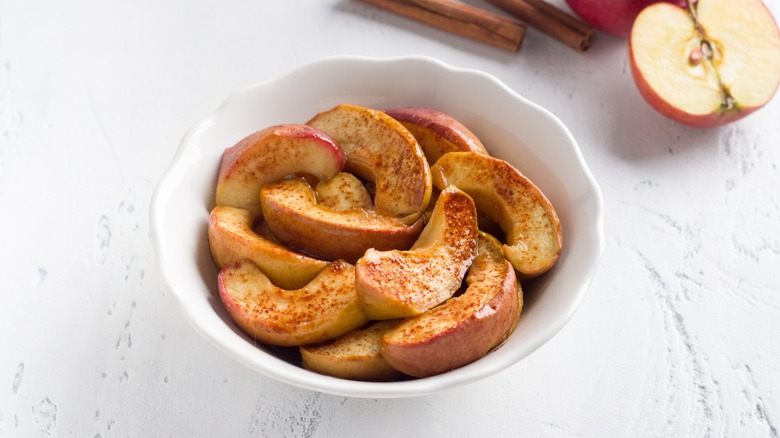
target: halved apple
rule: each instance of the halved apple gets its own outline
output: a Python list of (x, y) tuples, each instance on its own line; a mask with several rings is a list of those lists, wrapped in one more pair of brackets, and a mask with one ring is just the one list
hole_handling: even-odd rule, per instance
[(420, 234), (424, 225), (422, 217), (410, 225), (405, 224), (400, 218), (381, 215), (372, 210), (354, 209), (341, 211), (317, 204), (314, 190), (301, 178), (284, 180), (266, 185), (262, 188), (260, 197), (264, 219), (276, 237), (285, 244), (299, 249), (309, 254), (328, 260), (344, 259), (353, 263), (370, 248), (384, 250), (409, 248)]
[(340, 211), (356, 209), (374, 210), (374, 206), (371, 194), (364, 185), (362, 181), (352, 174), (347, 172), (342, 172), (328, 180), (319, 182), (315, 188), (317, 203)]
[(632, 74), (641, 95), (651, 106), (664, 115), (678, 122), (695, 127), (712, 127), (735, 121), (760, 108), (770, 101), (780, 84), (780, 31), (770, 12), (760, 0), (697, 0), (686, 9), (667, 3), (656, 3), (642, 10), (633, 23), (629, 45), (629, 58)]
[(506, 161), (474, 152), (453, 152), (445, 155), (432, 167), (433, 181), (437, 188), (442, 189), (451, 186), (455, 186), (469, 194), (474, 200), (479, 212), (486, 214), (498, 224), (505, 235), (504, 253), (520, 275), (521, 280), (540, 275), (550, 269), (559, 258), (562, 247), (561, 226), (555, 210), (550, 202), (540, 190), (518, 170)]
[(347, 156), (346, 169), (360, 177), (375, 183), (376, 189), (374, 201), (376, 209), (380, 214), (408, 217), (407, 223), (415, 222), (429, 202), (432, 188), (429, 165), (415, 137), (399, 122), (383, 112), (358, 105), (342, 104), (324, 112), (319, 113), (307, 123), (330, 134), (343, 149)]
[(282, 289), (272, 284), (266, 275), (251, 261), (244, 259), (228, 265), (218, 274), (218, 286), (221, 299), (233, 321), (244, 331), (258, 341), (268, 344), (283, 346), (297, 346), (326, 341), (335, 338), (364, 325), (368, 322), (358, 302), (354, 284), (354, 266), (342, 261), (331, 262), (309, 283), (301, 289), (293, 290)]
[(380, 342), (384, 333), (389, 329), (398, 324), (399, 320), (378, 321), (363, 329), (356, 329), (340, 337), (328, 342), (300, 347), (300, 351), (304, 368), (315, 372), (340, 378), (365, 381), (389, 381), (394, 380), (402, 376), (401, 372), (391, 367), (380, 353)]
[(381, 354), (393, 368), (415, 377), (426, 377), (442, 373), (465, 365), (481, 358), (508, 336), (515, 327), (522, 308), (522, 290), (516, 278), (514, 269), (504, 256), (500, 242), (488, 234), (480, 233), (479, 244), (479, 253), (469, 269), (466, 279), (468, 286), (464, 293), (420, 315), (407, 319), (384, 334), (381, 343)]
[(444, 153), (459, 151), (473, 151), (488, 154), (487, 150), (477, 136), (463, 124), (449, 115), (433, 109), (412, 107), (401, 107), (383, 110), (386, 114), (401, 122), (417, 139), (428, 161), (432, 166)]
[(311, 126), (295, 124), (286, 124), (269, 127), (248, 136), (235, 145), (224, 151), (219, 170), (216, 192), (216, 205), (247, 209), (255, 216), (260, 215), (259, 191), (264, 184), (279, 180), (291, 174), (306, 174), (321, 180), (329, 179), (342, 170), (346, 162), (346, 158), (342, 150), (329, 135)]
[(477, 245), (477, 226), (476, 211), (473, 200), (465, 193), (454, 187), (449, 187), (440, 193), (428, 222), (417, 240), (409, 250), (381, 251), (370, 249), (356, 262), (356, 285), (361, 305), (369, 318), (378, 320), (399, 318), (420, 314), (449, 299), (460, 286), (467, 269), (476, 255)]
[(273, 284), (286, 289), (294, 289), (302, 287), (327, 265), (326, 261), (315, 259), (295, 252), (253, 231), (254, 217), (250, 211), (238, 208), (222, 206), (216, 206), (211, 212), (208, 225), (208, 237), (211, 254), (215, 263), (220, 269), (229, 264), (245, 258), (250, 260), (258, 266), (269, 278)]

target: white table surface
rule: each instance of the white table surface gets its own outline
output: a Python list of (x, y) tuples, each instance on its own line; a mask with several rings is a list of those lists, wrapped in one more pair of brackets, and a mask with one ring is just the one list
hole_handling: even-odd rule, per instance
[[(0, 375), (0, 436), (314, 436), (779, 436), (780, 411), (780, 95), (755, 114), (731, 125), (711, 130), (691, 129), (661, 117), (640, 98), (629, 73), (625, 41), (600, 33), (590, 51), (580, 54), (530, 29), (520, 53), (510, 53), (436, 30), (351, 0), (313, 1), (0, 1)], [(578, 313), (555, 338), (520, 363), (487, 380), (431, 396), (394, 400), (349, 399), (294, 388), (258, 375), (215, 350), (187, 324), (163, 284), (150, 240), (149, 199), (187, 129), (215, 109), (227, 95), (248, 84), (271, 79), (319, 57), (345, 54), (387, 57), (415, 54), (431, 56), (453, 65), (484, 70), (557, 115), (572, 131), (604, 194), (606, 245), (603, 262)], [(780, 17), (780, 0), (764, 0), (775, 17)]]

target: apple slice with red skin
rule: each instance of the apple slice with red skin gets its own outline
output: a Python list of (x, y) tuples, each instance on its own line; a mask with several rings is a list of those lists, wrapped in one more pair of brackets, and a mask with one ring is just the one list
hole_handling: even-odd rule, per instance
[(429, 108), (407, 107), (384, 109), (385, 113), (402, 123), (417, 139), (428, 161), (432, 165), (443, 155), (448, 152), (461, 151), (473, 151), (488, 154), (487, 150), (477, 136), (463, 124), (448, 114)]
[(250, 260), (258, 266), (269, 278), (273, 284), (286, 289), (294, 289), (302, 287), (327, 265), (326, 261), (315, 259), (295, 252), (253, 231), (254, 217), (248, 210), (233, 207), (217, 206), (211, 212), (208, 225), (208, 235), (210, 251), (214, 262), (220, 269), (229, 264), (245, 258)]
[(651, 106), (670, 119), (693, 127), (710, 128), (738, 120), (763, 106), (772, 99), (780, 82), (780, 31), (771, 14), (760, 0), (700, 0), (688, 9), (665, 3), (654, 4), (644, 9), (634, 22), (629, 43), (629, 60), (633, 78), (640, 93)]
[(322, 374), (345, 379), (365, 381), (390, 381), (395, 380), (403, 376), (401, 372), (391, 367), (381, 354), (380, 345), (383, 334), (389, 329), (398, 324), (399, 320), (389, 320), (376, 322), (363, 329), (357, 329), (329, 342), (300, 347), (303, 367), (308, 370)]
[(405, 249), (411, 246), (420, 234), (424, 225), (422, 216), (411, 225), (405, 224), (400, 218), (382, 215), (372, 210), (361, 209), (337, 210), (317, 203), (314, 190), (301, 178), (284, 180), (267, 184), (262, 188), (260, 197), (264, 219), (275, 236), (285, 244), (326, 260), (343, 259), (353, 263), (370, 248), (382, 250)]
[(342, 150), (328, 134), (310, 126), (298, 124), (287, 124), (271, 126), (247, 136), (235, 145), (225, 150), (220, 164), (216, 192), (216, 205), (238, 207), (249, 211), (257, 217), (260, 213), (259, 193), (262, 186), (267, 183), (279, 180), (293, 174), (309, 175), (319, 180), (327, 180), (341, 171), (346, 163), (346, 157)]
[(504, 160), (472, 152), (453, 152), (445, 155), (432, 166), (433, 181), (437, 188), (442, 189), (453, 185), (466, 192), (473, 198), (479, 212), (485, 214), (498, 224), (505, 236), (504, 253), (523, 280), (537, 276), (547, 271), (557, 262), (562, 250), (562, 240), (561, 225), (556, 212), (552, 205), (539, 188), (535, 185), (518, 170)]
[(331, 262), (305, 286), (296, 290), (286, 290), (273, 285), (260, 269), (248, 260), (244, 259), (223, 267), (218, 276), (218, 286), (221, 299), (231, 318), (241, 329), (257, 341), (272, 345), (285, 346), (298, 346), (330, 340), (363, 326), (368, 322), (358, 302), (354, 284), (354, 266), (342, 261)]
[(400, 324), (386, 331), (381, 340), (381, 354), (393, 368), (415, 377), (426, 377), (443, 373), (478, 360), (507, 337), (514, 330), (522, 308), (523, 294), (512, 266), (504, 257), (500, 242), (488, 234), (480, 233), (478, 254), (470, 268), (466, 277), (467, 288), (461, 295), (449, 299), (443, 304), (420, 315), (403, 320)]
[(415, 137), (399, 122), (381, 111), (357, 105), (343, 104), (315, 115), (307, 124), (327, 132), (343, 149), (347, 157), (346, 170), (362, 178), (375, 184), (375, 193), (374, 202), (377, 212), (385, 215), (406, 217), (407, 223), (413, 223), (426, 208), (430, 200), (432, 186), (430, 178), (430, 167)]
[(379, 320), (399, 318), (420, 314), (445, 301), (460, 287), (463, 277), (476, 254), (477, 246), (477, 226), (476, 211), (473, 200), (465, 193), (453, 186), (441, 191), (428, 222), (417, 240), (409, 250), (378, 251), (370, 248), (356, 263), (356, 285), (360, 301), (367, 316), (371, 319)]

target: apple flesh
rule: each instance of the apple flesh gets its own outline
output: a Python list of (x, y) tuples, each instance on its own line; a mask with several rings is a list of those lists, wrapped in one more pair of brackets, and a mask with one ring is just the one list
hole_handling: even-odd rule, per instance
[(511, 265), (504, 257), (500, 242), (491, 236), (481, 233), (479, 241), (479, 253), (469, 269), (466, 279), (468, 286), (464, 293), (425, 313), (405, 320), (384, 334), (381, 344), (381, 352), (390, 365), (406, 374), (417, 377), (426, 377), (446, 372), (473, 362), (482, 357), (503, 340), (514, 330), (522, 308), (522, 290)]
[(356, 209), (374, 210), (374, 206), (372, 196), (361, 181), (351, 173), (341, 172), (334, 177), (328, 180), (319, 182), (315, 188), (317, 203), (340, 211)]
[(447, 300), (459, 289), (463, 278), (477, 251), (477, 226), (476, 211), (473, 200), (465, 193), (453, 186), (442, 191), (437, 200), (429, 221), (412, 247), (408, 250), (378, 251), (370, 248), (356, 263), (356, 286), (361, 304), (368, 318), (378, 320), (400, 318), (420, 314)]
[(314, 190), (301, 178), (284, 180), (266, 185), (262, 188), (260, 196), (264, 219), (275, 236), (283, 243), (319, 258), (330, 260), (343, 259), (353, 263), (370, 248), (379, 250), (406, 249), (413, 245), (420, 234), (424, 225), (422, 217), (409, 226), (399, 218), (378, 214), (372, 210), (361, 209), (339, 210), (317, 204)]
[(357, 105), (342, 104), (316, 115), (307, 124), (327, 132), (343, 149), (347, 156), (346, 170), (362, 178), (375, 184), (374, 204), (378, 213), (386, 215), (406, 217), (409, 223), (414, 222), (427, 207), (430, 199), (432, 189), (429, 165), (417, 140), (401, 123), (381, 111)]
[(390, 381), (395, 380), (404, 374), (393, 368), (381, 354), (380, 345), (382, 337), (387, 330), (397, 325), (399, 321), (394, 320), (376, 322), (363, 329), (357, 329), (329, 342), (300, 347), (303, 367), (308, 370), (322, 374), (345, 379), (368, 381)]
[(443, 155), (448, 152), (461, 151), (473, 151), (488, 154), (487, 150), (477, 136), (463, 124), (451, 116), (436, 110), (427, 108), (405, 107), (399, 107), (383, 110), (386, 114), (401, 122), (415, 137), (421, 146), (429, 164), (433, 164)]
[(262, 271), (249, 260), (244, 259), (228, 265), (219, 272), (218, 286), (221, 299), (229, 315), (240, 328), (254, 339), (267, 344), (282, 346), (297, 346), (326, 341), (335, 338), (364, 325), (368, 322), (360, 307), (355, 290), (354, 266), (342, 261), (331, 262), (314, 279), (301, 289), (293, 290), (282, 289), (272, 284)]
[[(254, 216), (247, 210), (232, 207), (216, 206), (210, 214), (208, 226), (208, 236), (210, 252), (215, 263), (220, 269), (229, 264), (242, 259), (249, 259), (259, 267), (269, 278), (273, 284), (286, 289), (296, 289), (304, 286), (327, 265), (326, 261), (316, 259), (295, 252), (271, 240), (269, 236), (264, 236), (254, 231)], [(264, 228), (261, 223), (258, 229)]]
[(433, 181), (437, 188), (443, 189), (447, 187), (454, 186), (466, 192), (473, 198), (479, 212), (485, 214), (497, 223), (505, 235), (504, 254), (518, 272), (522, 280), (537, 276), (547, 271), (557, 262), (562, 250), (562, 236), (561, 225), (556, 212), (552, 205), (540, 189), (524, 176), (520, 171), (504, 160), (471, 152), (452, 152), (442, 157), (432, 168)]
[(247, 136), (238, 143), (224, 151), (219, 169), (216, 192), (216, 205), (238, 207), (249, 211), (257, 217), (260, 213), (259, 193), (262, 186), (267, 183), (279, 180), (291, 174), (309, 175), (321, 180), (327, 180), (341, 171), (346, 163), (346, 157), (341, 149), (329, 135), (311, 126), (296, 124), (272, 126)]
[(665, 3), (652, 4), (641, 12), (633, 25), (629, 45), (629, 59), (632, 75), (640, 93), (649, 104), (666, 117), (689, 126), (704, 128), (719, 126), (740, 119), (765, 105), (774, 95), (780, 82), (780, 31), (771, 14), (760, 0), (700, 0), (687, 9)]

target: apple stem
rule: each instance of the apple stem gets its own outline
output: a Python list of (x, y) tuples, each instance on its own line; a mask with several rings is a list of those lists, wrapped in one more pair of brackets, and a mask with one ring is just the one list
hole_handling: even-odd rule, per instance
[(698, 26), (698, 21), (696, 17), (696, 10), (695, 6), (696, 0), (686, 0), (685, 3), (686, 3), (686, 7), (689, 13), (692, 17), (697, 26)]

